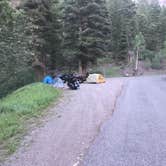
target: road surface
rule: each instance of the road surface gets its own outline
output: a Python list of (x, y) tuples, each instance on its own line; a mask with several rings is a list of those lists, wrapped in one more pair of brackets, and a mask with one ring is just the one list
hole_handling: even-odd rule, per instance
[(43, 125), (39, 128), (33, 129), (25, 138), (21, 146), (16, 153), (12, 156), (4, 163), (0, 164), (0, 166), (77, 166), (80, 162), (87, 149), (98, 133), (101, 124), (109, 117), (111, 117), (115, 104), (117, 98), (120, 93), (122, 88), (123, 79), (108, 79), (105, 84), (85, 84), (81, 85), (81, 89), (77, 91), (69, 91), (65, 92), (65, 96), (59, 104), (54, 106), (51, 111), (51, 117), (49, 116), (43, 120)]
[(153, 76), (151, 77), (144, 77), (132, 78), (127, 81), (121, 96), (118, 101), (113, 117), (108, 120), (101, 128), (100, 133), (91, 146), (88, 151), (86, 155), (82, 164), (84, 166), (166, 166), (166, 76)]

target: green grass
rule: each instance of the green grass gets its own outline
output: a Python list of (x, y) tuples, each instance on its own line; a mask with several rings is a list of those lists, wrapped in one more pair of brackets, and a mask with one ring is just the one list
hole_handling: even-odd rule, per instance
[[(32, 118), (37, 117), (42, 114), (42, 110), (47, 107), (50, 103), (54, 101), (61, 95), (61, 91), (50, 86), (40, 83), (35, 83), (21, 88), (4, 98), (0, 100), (0, 145), (3, 145), (3, 152), (5, 148), (5, 151), (9, 154), (10, 154), (14, 152), (18, 146), (19, 138), (24, 132), (25, 134), (25, 127), (26, 129), (25, 123), (26, 121)], [(0, 151), (2, 150), (1, 148)]]

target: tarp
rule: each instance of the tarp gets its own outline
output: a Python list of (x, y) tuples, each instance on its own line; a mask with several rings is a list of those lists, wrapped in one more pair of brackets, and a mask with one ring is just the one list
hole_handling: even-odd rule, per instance
[(106, 82), (104, 76), (100, 74), (90, 74), (87, 79), (87, 82), (90, 83), (105, 83)]

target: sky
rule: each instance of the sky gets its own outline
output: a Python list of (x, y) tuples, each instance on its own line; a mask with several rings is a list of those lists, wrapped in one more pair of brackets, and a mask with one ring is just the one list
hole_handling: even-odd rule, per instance
[(162, 5), (166, 5), (166, 0), (160, 0), (160, 4)]

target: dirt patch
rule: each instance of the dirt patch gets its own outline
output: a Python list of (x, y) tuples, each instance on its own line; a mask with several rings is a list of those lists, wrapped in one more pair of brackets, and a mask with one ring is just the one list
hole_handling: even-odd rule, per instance
[(43, 122), (44, 125), (40, 127), (35, 129), (26, 137), (24, 141), (24, 145), (18, 150), (16, 154), (11, 157), (6, 163), (3, 163), (3, 166), (68, 166), (74, 166), (78, 165), (87, 149), (98, 133), (100, 125), (109, 117), (110, 117), (114, 109), (116, 99), (120, 92), (124, 81), (124, 79), (114, 78), (116, 79), (110, 79), (104, 84), (83, 84), (80, 90), (76, 91), (67, 91), (63, 100), (63, 101), (50, 111), (54, 112), (50, 117)]

